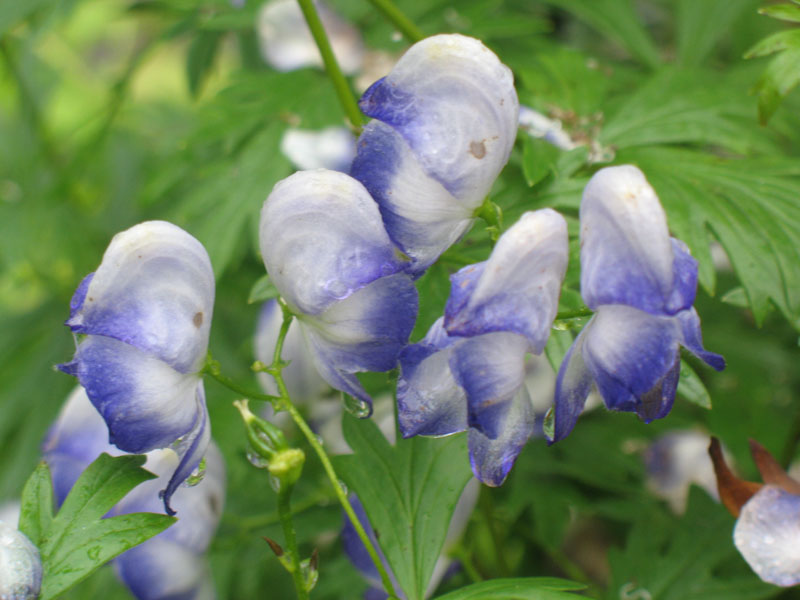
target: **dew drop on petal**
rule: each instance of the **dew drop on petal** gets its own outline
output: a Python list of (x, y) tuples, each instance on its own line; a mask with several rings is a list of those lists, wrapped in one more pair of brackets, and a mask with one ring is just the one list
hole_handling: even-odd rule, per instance
[(267, 459), (256, 453), (252, 451), (248, 451), (246, 455), (248, 460), (251, 464), (257, 468), (267, 468), (269, 463)]
[(206, 473), (206, 461), (205, 456), (197, 466), (192, 472), (186, 480), (184, 484), (188, 487), (193, 487), (199, 484), (203, 479)]
[(358, 418), (364, 418), (370, 415), (370, 407), (368, 403), (362, 400), (346, 394), (344, 396), (344, 407), (349, 413)]

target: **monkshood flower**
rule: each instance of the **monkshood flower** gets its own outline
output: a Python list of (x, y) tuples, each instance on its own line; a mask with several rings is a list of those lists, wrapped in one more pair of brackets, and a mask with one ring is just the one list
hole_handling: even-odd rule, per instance
[[(214, 598), (214, 593), (205, 555), (220, 517), (225, 495), (225, 469), (220, 451), (211, 443), (206, 454), (204, 472), (200, 481), (194, 480), (175, 491), (171, 502), (178, 512), (179, 520), (165, 531), (114, 559), (116, 574), (138, 600), (171, 600), (175, 598)], [(84, 469), (103, 452), (113, 455), (123, 454), (108, 442), (107, 428), (103, 419), (90, 402), (83, 388), (78, 387), (70, 394), (55, 423), (51, 426), (43, 446), (43, 454), (52, 474), (57, 505), (61, 504)], [(157, 512), (162, 509), (157, 492), (167, 484), (180, 459), (172, 449), (148, 451), (145, 468), (159, 476), (137, 486), (111, 510), (109, 516), (139, 512)]]
[(627, 165), (602, 169), (595, 174), (585, 188), (580, 209), (581, 233), (581, 291), (585, 304), (596, 312), (576, 339), (561, 365), (557, 380), (553, 420), (546, 435), (551, 442), (561, 440), (571, 432), (594, 383), (608, 409), (635, 413), (645, 422), (667, 416), (674, 401), (680, 369), (679, 350), (681, 344), (716, 370), (724, 369), (724, 358), (703, 349), (698, 315), (693, 307), (697, 285), (697, 263), (683, 243), (669, 235), (665, 214), (654, 191), (638, 168)]
[(557, 311), (559, 294), (568, 258), (566, 221), (555, 211), (544, 209), (527, 213), (501, 236), (487, 261), (463, 268), (451, 277), (451, 293), (445, 308), (445, 316), (434, 324), (421, 342), (407, 347), (400, 356), (401, 371), (397, 392), (399, 426), (404, 437), (419, 435), (447, 435), (467, 429), (471, 464), (476, 478), (495, 487), (503, 482), (522, 448), (534, 432), (535, 412), (524, 383), (526, 353), (542, 353)]
[(411, 278), (403, 272), (405, 262), (397, 253), (383, 227), (377, 206), (361, 184), (347, 175), (332, 170), (301, 171), (276, 184), (263, 206), (260, 224), (260, 249), (270, 278), (293, 313), (319, 373), (331, 386), (357, 399), (360, 413), (369, 414), (372, 401), (354, 374), (364, 371), (385, 371), (395, 367), (400, 350), (405, 346), (416, 318), (418, 303), (417, 293)]
[(16, 523), (0, 521), (0, 600), (35, 600), (39, 595), (42, 578), (42, 565), (38, 549), (25, 535), (16, 528)]
[(174, 492), (199, 464), (208, 445), (210, 432), (203, 385), (199, 372), (205, 363), (214, 298), (214, 276), (208, 256), (200, 242), (177, 226), (160, 220), (142, 223), (114, 236), (97, 271), (83, 279), (72, 299), (67, 324), (74, 333), (82, 335), (72, 362), (58, 366), (64, 372), (76, 376), (108, 426), (110, 442), (124, 452), (139, 453), (171, 446), (181, 459), (162, 495), (167, 513), (174, 514), (169, 502)]
[(362, 182), (379, 205), (389, 236), (412, 261), (410, 272), (422, 272), (468, 230), (497, 176), (507, 161), (516, 137), (518, 113), (518, 102), (511, 71), (478, 40), (454, 34), (429, 37), (415, 44), (406, 52), (387, 76), (377, 81), (365, 92), (359, 104), (363, 112), (373, 118), (360, 136), (351, 174)]
[(346, 127), (329, 127), (318, 131), (291, 128), (287, 129), (281, 140), (280, 147), (281, 151), (297, 169), (304, 170), (323, 168), (344, 172), (348, 172), (356, 152), (355, 137)]
[(537, 111), (527, 106), (520, 106), (519, 113), (519, 127), (526, 131), (531, 137), (541, 138), (561, 150), (568, 151), (576, 148), (579, 144), (575, 142), (563, 128), (561, 121), (557, 119), (552, 119)]
[[(267, 63), (278, 71), (290, 71), (305, 67), (321, 67), (323, 63), (321, 56), (300, 8), (296, 0), (272, 0), (263, 5), (259, 13), (257, 25), (257, 33), (262, 56)], [(327, 35), (338, 64), (344, 73), (352, 74), (358, 71), (363, 64), (364, 52), (363, 40), (359, 31), (336, 14), (323, 2), (315, 0), (314, 4)]]
[(732, 473), (726, 464), (719, 441), (713, 437), (709, 450), (714, 465), (720, 497), (725, 506), (737, 520), (733, 534), (734, 544), (753, 571), (764, 581), (778, 586), (787, 587), (800, 584), (800, 483), (791, 478), (769, 452), (754, 440), (750, 440), (751, 453), (764, 481), (764, 485), (741, 480)]
[(671, 509), (678, 514), (684, 514), (691, 484), (697, 485), (707, 492), (714, 500), (719, 500), (713, 466), (708, 454), (710, 439), (709, 435), (701, 431), (693, 430), (679, 430), (668, 432), (660, 436), (645, 450), (644, 459), (647, 472), (646, 484), (648, 488), (654, 495), (667, 501)]

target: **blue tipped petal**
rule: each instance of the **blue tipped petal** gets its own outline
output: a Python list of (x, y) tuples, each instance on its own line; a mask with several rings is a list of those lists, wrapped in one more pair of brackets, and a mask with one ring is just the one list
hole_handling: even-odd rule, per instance
[(66, 324), (76, 333), (107, 336), (127, 343), (161, 360), (184, 374), (199, 370), (205, 360), (214, 299), (214, 276), (207, 253), (197, 240), (177, 226), (161, 221), (142, 223), (116, 235), (112, 240), (96, 272), (82, 281), (71, 302), (71, 315)]
[(405, 140), (389, 126), (379, 121), (372, 121), (365, 128), (358, 142), (357, 153), (351, 168), (351, 175), (361, 181), (378, 204), (388, 234), (392, 240), (412, 261), (409, 271), (415, 273), (422, 272), (467, 231), (473, 222), (473, 212), (478, 205), (473, 198), (464, 201), (453, 196), (442, 184), (425, 173)]
[(698, 262), (690, 253), (688, 248), (682, 241), (675, 238), (670, 238), (674, 256), (673, 271), (673, 290), (666, 306), (667, 312), (672, 314), (689, 308), (693, 305), (696, 295), (698, 279)]
[(260, 246), (265, 265), (273, 282), (289, 305), (295, 310), (310, 315), (318, 315), (337, 301), (344, 299), (374, 280), (400, 271), (404, 268), (383, 226), (378, 208), (364, 187), (352, 177), (334, 171), (316, 170), (299, 172), (276, 184), (263, 206), (260, 225)]
[(475, 336), (486, 333), (503, 331), (516, 333), (527, 338), (531, 351), (538, 354), (543, 350), (558, 308), (558, 300), (568, 258), (567, 228), (564, 218), (550, 208), (533, 212), (527, 212), (501, 236), (486, 263), (465, 267), (451, 277), (451, 292), (445, 310), (445, 327), (450, 335)]
[(474, 475), (485, 484), (494, 487), (502, 485), (523, 447), (534, 432), (535, 414), (526, 388), (522, 386), (511, 401), (503, 422), (496, 438), (491, 439), (475, 428), (469, 428), (468, 439), (471, 465)]
[(385, 371), (396, 367), (399, 353), (406, 345), (415, 321), (418, 307), (417, 291), (409, 276), (402, 273), (378, 279), (347, 298), (330, 306), (325, 312), (317, 316), (300, 316), (310, 346), (315, 354), (315, 361), (320, 374), (335, 388), (357, 397), (371, 405), (371, 400), (352, 373), (366, 371)]
[(59, 368), (76, 376), (86, 391), (88, 396), (108, 425), (110, 442), (126, 452), (138, 453), (170, 445), (178, 438), (188, 433), (195, 425), (197, 413), (196, 391), (201, 382), (197, 375), (180, 373), (163, 362), (130, 345), (109, 337), (88, 336), (79, 344), (73, 361)]
[(773, 485), (765, 485), (743, 506), (734, 530), (734, 543), (749, 565), (762, 580), (775, 585), (787, 587), (800, 583), (800, 503), (800, 497)]
[(465, 390), (467, 398), (468, 424), (492, 440), (499, 437), (505, 429), (512, 399), (523, 385), (525, 374), (524, 362), (527, 349), (527, 342), (525, 338), (516, 334), (500, 332), (487, 334), (467, 339), (454, 347), (450, 364), (456, 381)]
[(458, 340), (448, 337), (443, 327), (443, 319), (439, 318), (433, 325), (425, 338), (420, 343), (408, 346), (400, 353), (400, 364), (401, 370), (397, 386), (398, 422), (403, 437), (410, 437), (416, 435), (446, 435), (462, 431), (467, 428), (467, 402), (465, 392), (457, 383), (453, 376), (450, 366), (453, 346)]
[(621, 305), (601, 306), (586, 328), (583, 357), (608, 409), (635, 412), (648, 421), (663, 413), (662, 409), (645, 408), (642, 403), (651, 404), (655, 401), (647, 394), (656, 394), (655, 388), (663, 386), (664, 393), (674, 392), (671, 379), (663, 380), (675, 366), (679, 349), (679, 333), (676, 319), (668, 317), (657, 317), (636, 309)]
[(640, 419), (646, 423), (665, 417), (670, 411), (673, 406), (678, 384), (680, 372), (680, 362), (679, 355), (676, 355), (674, 365), (661, 380), (660, 380), (647, 392), (640, 397), (636, 412)]
[(703, 348), (699, 317), (695, 309), (691, 309), (680, 313), (677, 316), (680, 325), (682, 337), (681, 342), (684, 346), (714, 369), (721, 372), (725, 367), (725, 361), (723, 357), (717, 354), (707, 351)]
[(557, 375), (553, 411), (553, 422), (552, 431), (548, 431), (545, 426), (545, 436), (549, 443), (554, 443), (568, 436), (571, 432), (584, 408), (585, 403), (593, 384), (592, 378), (584, 360), (583, 353), (590, 321), (581, 332), (571, 346), (561, 364)]
[(114, 561), (117, 577), (126, 585), (137, 600), (195, 600), (199, 598), (214, 598), (213, 584), (210, 578), (208, 562), (205, 557), (183, 548), (167, 540), (163, 540), (158, 537), (127, 551)]
[(365, 113), (393, 127), (407, 141), (423, 170), (458, 198), (470, 198), (469, 203), (476, 207), (482, 202), (497, 175), (507, 161), (516, 136), (518, 102), (511, 72), (499, 59), (478, 40), (459, 35), (436, 35), (413, 44), (388, 75), (374, 84), (365, 94), (360, 104)]
[(673, 314), (690, 306), (694, 296), (685, 289), (686, 271), (690, 266), (685, 252), (676, 259), (667, 227), (666, 216), (654, 191), (638, 168), (626, 165), (601, 169), (594, 175), (585, 188), (580, 210), (581, 230), (581, 293), (588, 307), (595, 309), (602, 305), (623, 304), (654, 314)]

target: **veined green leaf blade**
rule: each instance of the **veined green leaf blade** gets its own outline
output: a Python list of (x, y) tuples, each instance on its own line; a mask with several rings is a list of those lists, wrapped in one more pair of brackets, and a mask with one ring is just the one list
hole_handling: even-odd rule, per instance
[(19, 530), (27, 536), (37, 547), (42, 545), (49, 534), (52, 525), (54, 505), (53, 491), (51, 475), (47, 463), (41, 461), (35, 469), (24, 486), (22, 493), (19, 526)]
[(778, 32), (763, 39), (756, 44), (745, 53), (744, 58), (748, 59), (765, 56), (783, 50), (794, 48), (800, 48), (800, 29), (795, 29)]
[(587, 587), (582, 584), (561, 579), (544, 577), (540, 578), (523, 578), (495, 579), (474, 584), (437, 597), (436, 600), (567, 600), (579, 597), (569, 592), (579, 591)]
[(800, 6), (793, 4), (777, 4), (775, 5), (765, 6), (759, 9), (760, 14), (784, 21), (800, 23)]
[(727, 0), (723, 2), (718, 2), (711, 0), (681, 0), (677, 3), (676, 14), (676, 26), (678, 62), (683, 65), (697, 65), (702, 64), (723, 36), (728, 33), (733, 22), (747, 10), (753, 8), (754, 0)]

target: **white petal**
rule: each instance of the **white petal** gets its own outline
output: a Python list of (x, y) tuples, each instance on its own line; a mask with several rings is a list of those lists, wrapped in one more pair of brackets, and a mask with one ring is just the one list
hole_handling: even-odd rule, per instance
[(349, 130), (343, 127), (330, 127), (319, 131), (291, 128), (287, 129), (282, 138), (280, 146), (281, 151), (292, 163), (295, 167), (302, 170), (323, 168), (345, 172), (349, 171), (351, 164), (356, 153), (355, 138)]
[(38, 597), (41, 585), (42, 575), (42, 565), (38, 549), (24, 534), (17, 530), (14, 525), (0, 521), (0, 598), (11, 600), (33, 600)]
[(332, 171), (316, 170), (299, 172), (283, 180), (277, 184), (263, 206), (260, 225), (260, 246), (265, 265), (273, 282), (289, 305), (296, 311), (312, 315), (319, 314), (336, 301), (346, 298), (354, 292), (380, 277), (402, 270), (402, 265), (383, 227), (378, 207), (361, 184), (347, 175)]

